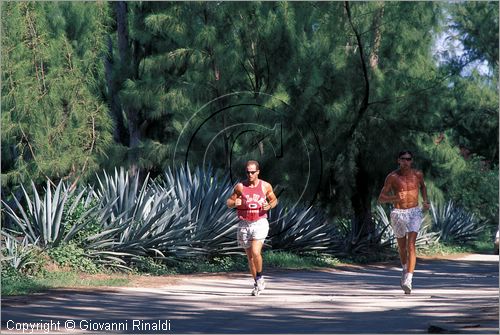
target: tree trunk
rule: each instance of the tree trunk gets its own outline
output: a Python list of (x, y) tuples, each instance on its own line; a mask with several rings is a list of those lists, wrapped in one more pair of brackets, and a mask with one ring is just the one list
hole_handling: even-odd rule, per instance
[(128, 145), (127, 134), (124, 123), (123, 113), (117, 92), (116, 84), (116, 80), (113, 79), (113, 53), (111, 37), (108, 34), (108, 56), (104, 58), (105, 76), (108, 89), (108, 98), (110, 106), (110, 113), (113, 120), (114, 127), (113, 132), (113, 138), (115, 142), (124, 145)]
[(128, 26), (127, 15), (128, 9), (126, 1), (118, 1), (114, 3), (116, 19), (117, 27), (117, 32), (118, 48), (122, 64), (129, 65), (128, 61), (129, 49), (129, 41)]
[[(132, 59), (130, 50), (131, 48), (128, 31), (128, 23), (127, 19), (128, 11), (127, 3), (123, 1), (114, 2), (116, 16), (118, 48), (122, 67), (120, 72), (124, 73), (126, 77), (136, 79), (136, 66), (139, 62)], [(129, 145), (128, 159), (129, 165), (129, 171), (132, 176), (138, 173), (138, 155), (137, 148), (141, 139), (139, 112), (138, 110), (126, 106), (122, 106), (128, 121)]]
[(370, 84), (368, 70), (366, 63), (366, 56), (365, 56), (363, 43), (361, 41), (361, 35), (356, 28), (352, 20), (349, 2), (345, 0), (344, 6), (346, 10), (347, 17), (351, 27), (355, 35), (357, 44), (359, 49), (360, 62), (363, 74), (364, 86), (363, 96), (355, 118), (352, 124), (347, 133), (346, 138), (351, 139), (356, 129), (364, 115), (367, 111), (369, 106)]
[(372, 219), (372, 209), (371, 205), (372, 193), (369, 187), (371, 183), (367, 174), (363, 167), (363, 162), (359, 162), (362, 159), (358, 157), (358, 169), (356, 176), (356, 189), (351, 198), (351, 202), (354, 212), (354, 216), (352, 220), (352, 242), (353, 244), (368, 237), (375, 230), (374, 223)]
[[(355, 158), (356, 164), (358, 169), (355, 176), (356, 188), (351, 198), (351, 205), (354, 211), (354, 216), (352, 220), (353, 244), (359, 240), (368, 236), (374, 229), (373, 222), (371, 216), (371, 191), (369, 187), (371, 183), (365, 170), (363, 165), (368, 163), (362, 159), (362, 153), (357, 153)], [(366, 56), (364, 50), (365, 49), (361, 39), (361, 35), (358, 31), (353, 22), (351, 15), (350, 5), (348, 1), (344, 1), (344, 5), (349, 23), (354, 33), (359, 51), (360, 63), (363, 75), (364, 86), (363, 93), (355, 118), (347, 133), (346, 137), (348, 141), (352, 139), (363, 117), (367, 111), (369, 106), (370, 86), (369, 75)]]
[(378, 68), (379, 56), (379, 52), (381, 41), (382, 29), (381, 25), (384, 12), (384, 2), (380, 2), (379, 5), (380, 6), (379, 10), (375, 12), (373, 20), (373, 44), (372, 49), (370, 55), (370, 59), (369, 61), (371, 69), (374, 70)]

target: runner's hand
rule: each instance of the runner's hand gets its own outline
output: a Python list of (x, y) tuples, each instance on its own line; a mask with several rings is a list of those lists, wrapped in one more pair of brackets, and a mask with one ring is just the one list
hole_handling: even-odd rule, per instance
[(263, 210), (267, 211), (271, 209), (271, 205), (266, 201), (265, 203), (264, 201), (262, 208)]
[(235, 206), (238, 207), (236, 206), (241, 206), (242, 202), (241, 198), (237, 198), (234, 203)]

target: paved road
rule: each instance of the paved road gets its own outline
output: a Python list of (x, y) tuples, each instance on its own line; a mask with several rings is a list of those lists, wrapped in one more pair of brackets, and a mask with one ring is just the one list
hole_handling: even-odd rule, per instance
[[(2, 332), (9, 333), (7, 328), (22, 327), (22, 322), (32, 322), (25, 327), (39, 327), (37, 333), (44, 333), (44, 329), (51, 329), (50, 333), (70, 333), (111, 328), (111, 333), (293, 333), (390, 333), (394, 334), (440, 332), (479, 334), (499, 334), (499, 257), (491, 255), (470, 255), (459, 259), (419, 260), (414, 279), (414, 290), (411, 295), (404, 295), (399, 286), (399, 271), (394, 264), (378, 264), (365, 267), (344, 267), (336, 269), (316, 271), (283, 271), (268, 273), (266, 291), (259, 297), (250, 297), (252, 282), (246, 274), (191, 276), (183, 276), (175, 284), (150, 288), (123, 288), (94, 291), (64, 291), (36, 296), (27, 301), (8, 297), (2, 300)], [(76, 331), (69, 331), (64, 325), (71, 327), (73, 320)]]

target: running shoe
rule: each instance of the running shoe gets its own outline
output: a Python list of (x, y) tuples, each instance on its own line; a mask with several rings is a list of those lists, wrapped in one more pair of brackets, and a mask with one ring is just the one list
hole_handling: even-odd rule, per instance
[(258, 287), (259, 292), (260, 291), (263, 291), (265, 288), (265, 281), (263, 276), (259, 278), (258, 278), (256, 282)]
[(406, 271), (403, 267), (400, 281), (400, 287), (403, 288), (403, 286), (405, 279), (406, 275)]
[(403, 283), (402, 288), (405, 293), (406, 294), (410, 294), (412, 289), (412, 280), (406, 276), (405, 275), (405, 279)]
[(257, 283), (254, 283), (254, 287), (251, 293), (252, 296), (258, 296), (260, 293), (260, 291), (258, 287)]

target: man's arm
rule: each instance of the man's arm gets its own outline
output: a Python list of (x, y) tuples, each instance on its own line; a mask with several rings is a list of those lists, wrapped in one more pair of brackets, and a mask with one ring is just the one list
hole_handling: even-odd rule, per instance
[(278, 202), (278, 200), (275, 194), (271, 185), (272, 184), (267, 183), (266, 192), (266, 197), (268, 201), (268, 202), (263, 205), (263, 210), (267, 211), (273, 208), (275, 208)]
[(241, 201), (241, 193), (242, 195), (241, 188), (242, 186), (239, 182), (235, 187), (232, 194), (231, 195), (227, 200), (226, 203), (229, 208), (234, 208), (240, 206), (242, 202)]
[(395, 177), (391, 175), (390, 175), (386, 178), (385, 182), (378, 199), (379, 204), (386, 203), (396, 203), (400, 201), (400, 197), (398, 194), (394, 195), (389, 194), (393, 192), (393, 185), (395, 181), (394, 179)]
[(419, 180), (419, 184), (420, 190), (422, 196), (423, 202), (423, 209), (428, 210), (430, 206), (430, 204), (428, 200), (427, 191), (424, 179), (423, 174), (420, 170), (417, 174)]

